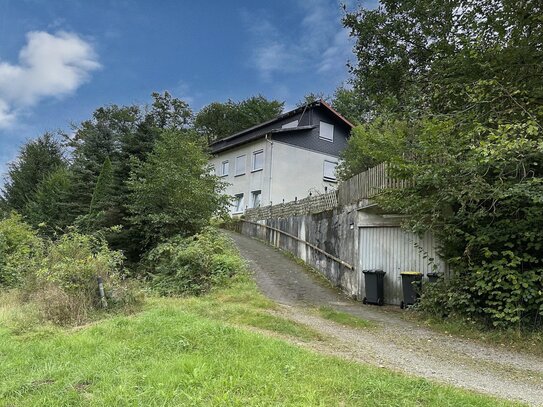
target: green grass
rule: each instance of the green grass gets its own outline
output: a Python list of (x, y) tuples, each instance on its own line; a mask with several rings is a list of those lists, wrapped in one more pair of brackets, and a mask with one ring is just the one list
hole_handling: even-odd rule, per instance
[(262, 295), (258, 290), (253, 280), (245, 274), (238, 276), (230, 287), (218, 290), (205, 297), (192, 297), (177, 300), (181, 306), (201, 316), (238, 325), (249, 326), (270, 331), (304, 340), (318, 340), (323, 339), (320, 334), (304, 325), (273, 315), (269, 312), (276, 309), (275, 303)]
[(15, 304), (6, 299), (0, 309), (0, 406), (279, 406), (459, 406), (483, 406), (512, 405), (492, 398), (369, 366), (317, 354), (276, 339), (231, 325), (251, 325), (286, 333), (311, 336), (277, 317), (268, 320), (265, 314), (274, 305), (256, 293), (254, 286), (247, 279), (241, 278), (231, 287), (201, 298), (173, 299), (150, 299), (141, 312), (127, 316), (118, 315), (75, 329), (46, 330), (43, 335), (17, 335), (3, 323), (14, 313)]
[(330, 320), (342, 325), (357, 328), (368, 328), (375, 327), (375, 324), (370, 321), (359, 318), (348, 313), (336, 310), (330, 307), (319, 307), (318, 310), (318, 314), (322, 317), (326, 319)]

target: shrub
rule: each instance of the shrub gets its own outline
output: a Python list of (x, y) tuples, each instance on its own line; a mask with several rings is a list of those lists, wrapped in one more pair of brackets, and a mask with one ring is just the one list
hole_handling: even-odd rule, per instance
[(215, 228), (207, 227), (200, 233), (190, 238), (174, 237), (165, 242), (158, 245), (146, 255), (146, 263), (151, 271), (152, 287), (162, 295), (200, 295), (209, 291), (212, 287), (225, 284), (227, 280), (246, 266), (229, 239), (223, 235)]
[(102, 277), (107, 301), (110, 308), (135, 302), (138, 300), (133, 291), (122, 282), (120, 272), (123, 258), (120, 252), (110, 250), (105, 243), (87, 235), (72, 232), (62, 236), (57, 242), (49, 244), (46, 256), (36, 272), (35, 277), (27, 286), (28, 298), (37, 304), (43, 318), (61, 325), (84, 323), (89, 317), (90, 313), (102, 307), (97, 281), (98, 277)]
[(21, 285), (25, 277), (36, 269), (37, 265), (43, 254), (43, 246), (42, 242), (33, 229), (27, 224), (23, 222), (21, 216), (15, 213), (11, 213), (7, 218), (0, 220), (0, 287), (9, 288), (15, 287)]

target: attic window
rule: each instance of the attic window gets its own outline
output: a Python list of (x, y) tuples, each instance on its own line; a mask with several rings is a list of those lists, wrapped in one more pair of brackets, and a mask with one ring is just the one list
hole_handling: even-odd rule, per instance
[(293, 120), (295, 121), (292, 121), (282, 125), (282, 129), (293, 128), (298, 127), (299, 121), (297, 120)]
[(321, 121), (320, 120), (320, 125), (319, 138), (320, 138), (327, 141), (333, 142), (334, 130), (334, 125)]

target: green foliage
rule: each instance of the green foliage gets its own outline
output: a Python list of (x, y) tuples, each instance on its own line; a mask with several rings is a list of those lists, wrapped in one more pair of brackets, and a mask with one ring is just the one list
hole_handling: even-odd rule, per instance
[(364, 98), (363, 94), (354, 89), (350, 89), (340, 85), (335, 91), (331, 102), (334, 109), (353, 124), (361, 124), (369, 120), (368, 112), (369, 110), (368, 105), (368, 101)]
[(103, 281), (107, 304), (110, 309), (122, 305), (131, 305), (138, 300), (133, 291), (126, 286), (121, 280), (121, 269), (123, 257), (120, 252), (110, 250), (105, 242), (100, 241), (93, 237), (74, 232), (70, 232), (62, 236), (59, 240), (48, 245), (47, 253), (36, 272), (34, 277), (25, 288), (29, 300), (37, 306), (41, 318), (62, 325), (80, 324), (86, 322), (92, 313), (104, 306), (99, 295), (97, 278), (101, 277)]
[(108, 156), (106, 157), (99, 176), (97, 180), (91, 200), (90, 211), (92, 213), (103, 211), (107, 209), (111, 204), (114, 176), (111, 161)]
[(202, 108), (195, 118), (194, 125), (196, 130), (201, 134), (206, 137), (208, 142), (214, 141), (231, 135), (248, 128), (274, 118), (281, 114), (285, 103), (274, 100), (268, 100), (260, 94), (239, 102), (236, 102), (230, 99), (224, 103), (214, 102)]
[(129, 202), (131, 225), (139, 230), (144, 239), (145, 246), (151, 247), (160, 241), (179, 234), (186, 236), (196, 233), (209, 223), (212, 216), (225, 208), (228, 203), (228, 198), (220, 194), (224, 185), (217, 176), (211, 174), (207, 155), (197, 135), (190, 131), (169, 131), (164, 133), (145, 163), (134, 161), (133, 170), (129, 184), (130, 191)]
[(386, 161), (392, 161), (404, 152), (412, 131), (406, 123), (398, 120), (392, 121), (377, 119), (369, 123), (360, 125), (354, 128), (348, 141), (348, 146), (342, 153), (342, 160), (338, 169), (338, 173), (342, 179), (347, 179), (380, 163)]
[(212, 287), (222, 285), (235, 274), (244, 270), (244, 263), (229, 239), (223, 235), (215, 228), (207, 227), (200, 233), (188, 238), (178, 236), (158, 245), (146, 255), (146, 262), (151, 270), (153, 288), (162, 295), (199, 295), (209, 291)]
[(8, 165), (8, 172), (6, 181), (2, 191), (5, 204), (10, 210), (14, 210), (26, 216), (27, 204), (32, 201), (36, 192), (38, 186), (42, 180), (59, 167), (65, 164), (63, 155), (64, 151), (59, 141), (51, 133), (47, 133), (42, 136), (34, 140), (29, 141), (23, 145), (16, 160)]
[(410, 216), (406, 226), (417, 232), (432, 230), (441, 242), (443, 256), (450, 262), (455, 278), (428, 291), (422, 303), (430, 312), (440, 302), (445, 314), (458, 314), (499, 327), (537, 326), (541, 325), (543, 281), (541, 225), (543, 221), (543, 110), (541, 106), (543, 63), (543, 27), (540, 22), (541, 4), (535, 1), (517, 2), (506, 0), (491, 2), (479, 0), (444, 2), (417, 2), (410, 0), (385, 0), (378, 9), (349, 13), (344, 21), (357, 38), (358, 63), (354, 69), (356, 89), (365, 92), (371, 102), (371, 115), (381, 114), (381, 119), (391, 131), (365, 126), (356, 130), (345, 155), (343, 175), (349, 175), (371, 164), (385, 160), (393, 162), (396, 177), (412, 179), (414, 186), (398, 191), (388, 191), (377, 199), (384, 208)]
[(23, 222), (21, 216), (15, 213), (11, 213), (7, 218), (0, 220), (0, 288), (8, 288), (20, 286), (28, 275), (35, 271), (43, 254), (43, 246), (41, 241), (34, 230), (27, 224)]
[(303, 99), (302, 99), (296, 103), (296, 107), (301, 107), (314, 102), (321, 100), (328, 102), (330, 101), (330, 97), (325, 95), (323, 92), (311, 92), (304, 95)]
[(120, 267), (122, 263), (122, 256), (120, 252), (111, 251), (104, 242), (99, 242), (95, 238), (75, 232), (64, 234), (60, 239), (49, 246), (47, 255), (36, 275), (38, 281), (46, 284), (51, 283), (57, 285), (62, 289), (70, 292), (75, 291), (81, 291), (96, 292), (96, 280), (98, 276), (103, 277), (106, 282), (112, 279), (118, 278)]
[(66, 166), (60, 166), (45, 177), (39, 184), (32, 200), (28, 202), (25, 208), (26, 218), (35, 228), (39, 228), (41, 233), (51, 236), (62, 231), (73, 222), (73, 207), (70, 201), (73, 186), (71, 174)]

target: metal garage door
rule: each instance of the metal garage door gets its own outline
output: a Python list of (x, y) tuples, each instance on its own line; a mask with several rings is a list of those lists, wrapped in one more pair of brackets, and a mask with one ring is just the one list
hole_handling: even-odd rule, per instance
[[(372, 269), (381, 269), (386, 272), (385, 279), (385, 302), (389, 304), (400, 304), (402, 297), (400, 271), (418, 271), (425, 274), (434, 270), (433, 263), (437, 266), (439, 271), (443, 271), (443, 265), (436, 253), (434, 240), (431, 234), (427, 233), (422, 239), (415, 235), (404, 231), (398, 227), (359, 227), (359, 269), (361, 274), (363, 270)], [(361, 280), (363, 283), (363, 275), (360, 275)], [(359, 294), (364, 297), (364, 291)]]

